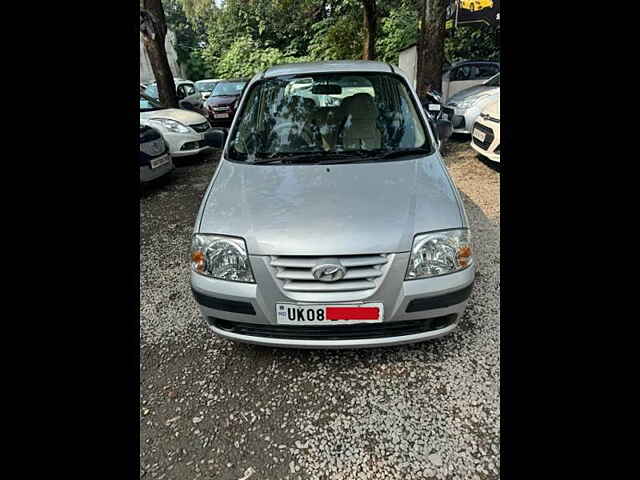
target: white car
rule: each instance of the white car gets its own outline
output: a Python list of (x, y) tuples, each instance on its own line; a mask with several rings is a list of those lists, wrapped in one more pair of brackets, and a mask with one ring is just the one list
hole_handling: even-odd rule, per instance
[(483, 156), (495, 162), (500, 162), (500, 98), (498, 94), (497, 100), (488, 105), (473, 125), (471, 147)]
[(485, 108), (499, 97), (500, 89), (500, 75), (499, 73), (481, 85), (468, 88), (459, 92), (448, 99), (446, 104), (442, 109), (443, 114), (451, 121), (454, 133), (469, 134), (476, 119)]
[[(179, 101), (196, 93), (197, 91), (194, 82), (189, 80), (185, 80), (178, 78), (174, 78), (174, 83), (176, 87), (176, 93)], [(147, 85), (144, 91), (145, 95), (149, 96), (156, 100), (160, 99), (158, 91), (157, 82), (154, 82), (148, 85)]]
[(199, 113), (187, 110), (171, 108), (164, 108), (153, 99), (140, 93), (140, 124), (152, 127), (160, 131), (168, 145), (172, 157), (182, 157), (197, 154), (211, 148), (211, 126), (207, 119)]
[(202, 100), (206, 100), (210, 95), (212, 91), (215, 86), (221, 79), (202, 79), (204, 80), (199, 80), (195, 82), (195, 86), (196, 90), (200, 93)]

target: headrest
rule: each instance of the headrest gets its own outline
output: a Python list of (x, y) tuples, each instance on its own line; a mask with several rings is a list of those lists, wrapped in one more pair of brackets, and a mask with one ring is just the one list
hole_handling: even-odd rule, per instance
[(350, 115), (354, 118), (368, 118), (375, 120), (377, 116), (377, 107), (372, 96), (366, 93), (359, 93), (352, 96), (345, 98), (341, 105), (345, 113)]

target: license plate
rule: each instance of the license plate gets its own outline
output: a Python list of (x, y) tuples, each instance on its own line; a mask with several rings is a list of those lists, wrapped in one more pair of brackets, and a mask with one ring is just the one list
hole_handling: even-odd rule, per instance
[(428, 107), (429, 110), (432, 111), (440, 111), (441, 109), (441, 105), (439, 104), (429, 104)]
[(150, 165), (152, 169), (157, 168), (168, 163), (169, 161), (169, 157), (170, 156), (167, 155), (160, 157), (154, 159), (150, 161)]
[(276, 306), (276, 320), (278, 325), (296, 325), (300, 326), (315, 325), (343, 325), (361, 323), (381, 323), (383, 320), (383, 303), (374, 303), (350, 305), (310, 305), (282, 304), (278, 303)]
[(473, 133), (473, 136), (481, 142), (482, 142), (485, 140), (486, 136), (486, 134), (476, 129)]
[(217, 114), (213, 114), (214, 118), (229, 118), (229, 114), (227, 113), (221, 113)]

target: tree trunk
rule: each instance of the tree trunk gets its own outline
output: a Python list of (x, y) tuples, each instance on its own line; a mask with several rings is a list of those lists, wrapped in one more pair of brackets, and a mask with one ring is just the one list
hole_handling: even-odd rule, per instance
[(442, 68), (444, 60), (444, 50), (445, 28), (447, 0), (419, 0), (419, 10), (420, 30), (417, 43), (417, 64), (416, 89), (419, 97), (423, 97), (430, 88), (441, 91), (442, 87)]
[(363, 17), (364, 23), (363, 60), (374, 60), (375, 56), (375, 46), (377, 23), (376, 0), (362, 0), (364, 15)]
[(165, 45), (165, 40), (167, 31), (166, 22), (161, 0), (142, 0), (140, 12), (140, 30), (143, 36), (144, 43), (157, 84), (160, 104), (168, 107), (178, 108), (178, 102), (175, 84), (167, 57)]

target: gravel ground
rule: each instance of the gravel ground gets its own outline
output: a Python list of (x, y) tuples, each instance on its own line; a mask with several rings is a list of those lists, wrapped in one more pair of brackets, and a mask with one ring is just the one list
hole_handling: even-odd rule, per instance
[(217, 153), (181, 163), (169, 180), (145, 189), (141, 192), (140, 324), (141, 372), (140, 395), (140, 477), (163, 479), (415, 479), (499, 479), (499, 361), (500, 173), (479, 160), (464, 139), (453, 139), (445, 148), (446, 163), (462, 195), (472, 227), (479, 271), (470, 303), (458, 329), (446, 337), (418, 345), (350, 351), (282, 350), (236, 344), (212, 336), (200, 319), (189, 288), (188, 252), (193, 220), (216, 163)]

